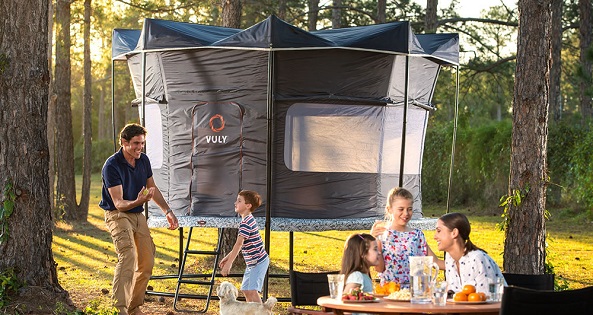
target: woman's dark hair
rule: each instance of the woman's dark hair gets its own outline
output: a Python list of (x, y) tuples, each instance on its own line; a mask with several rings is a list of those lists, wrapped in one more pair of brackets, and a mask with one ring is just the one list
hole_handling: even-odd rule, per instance
[(456, 229), (458, 230), (460, 236), (464, 242), (464, 249), (465, 247), (464, 255), (471, 251), (476, 250), (480, 250), (485, 251), (477, 246), (471, 242), (470, 237), (471, 227), (469, 221), (465, 215), (461, 213), (449, 213), (444, 215), (439, 218), (447, 228), (451, 230)]
[(364, 233), (358, 234), (351, 234), (345, 243), (342, 261), (341, 273), (344, 274), (346, 279), (353, 271), (359, 271), (370, 276), (370, 269), (365, 262), (365, 256), (375, 242), (376, 239), (372, 235)]

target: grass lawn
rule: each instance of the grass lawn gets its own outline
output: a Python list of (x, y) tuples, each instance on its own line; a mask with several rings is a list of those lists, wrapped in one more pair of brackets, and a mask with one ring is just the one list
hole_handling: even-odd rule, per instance
[[(97, 206), (100, 199), (100, 177), (94, 174), (91, 189), (91, 205), (88, 222), (71, 225), (61, 222), (57, 223), (54, 230), (53, 251), (60, 283), (68, 291), (76, 306), (82, 310), (88, 307), (95, 311), (107, 310), (110, 305), (111, 282), (116, 258), (111, 240), (103, 221), (103, 210)], [(565, 211), (552, 211), (552, 217), (547, 225), (548, 233), (549, 259), (554, 266), (557, 279), (572, 289), (593, 285), (593, 222), (585, 218)], [(328, 231), (324, 232), (294, 232), (294, 269), (301, 271), (339, 270), (344, 240), (351, 234), (365, 231)], [(458, 210), (468, 215), (472, 225), (471, 237), (473, 242), (487, 251), (501, 267), (504, 242), (504, 234), (495, 227), (500, 220), (499, 215), (491, 213), (478, 214), (468, 210)], [(157, 255), (153, 275), (174, 275), (179, 267), (179, 232), (160, 228), (151, 230), (157, 249)], [(271, 274), (286, 274), (289, 266), (289, 232), (271, 232)], [(192, 249), (203, 250), (213, 250), (217, 240), (217, 230), (210, 228), (195, 228), (192, 237)], [(173, 298), (150, 295), (142, 310), (150, 314), (182, 314), (173, 310)], [(212, 270), (212, 261), (203, 257), (194, 255), (188, 260), (186, 270), (192, 273), (206, 273)], [(279, 297), (290, 297), (289, 279), (270, 279), (269, 295)], [(150, 281), (149, 285), (159, 292), (174, 292), (177, 284), (176, 279)], [(202, 310), (205, 305), (204, 301), (184, 299), (176, 305), (181, 309)], [(445, 212), (443, 207), (426, 207), (425, 216), (438, 216)], [(204, 289), (187, 285), (182, 287), (181, 293), (202, 293)], [(211, 301), (207, 314), (218, 314), (218, 301)], [(288, 303), (278, 303), (274, 309), (276, 314), (284, 314)], [(432, 231), (424, 231), (430, 246), (436, 248)], [(217, 283), (226, 280), (239, 284), (241, 278), (217, 278)], [(189, 228), (183, 228), (185, 240)], [(243, 273), (240, 268), (232, 272)]]

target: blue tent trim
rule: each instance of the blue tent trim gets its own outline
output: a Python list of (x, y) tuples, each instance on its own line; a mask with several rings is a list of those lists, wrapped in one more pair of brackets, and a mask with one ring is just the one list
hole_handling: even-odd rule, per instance
[(112, 46), (112, 59), (117, 60), (125, 59), (125, 54), (134, 54), (145, 50), (190, 49), (205, 47), (220, 47), (246, 49), (320, 49), (335, 48), (371, 50), (433, 58), (443, 64), (459, 65), (459, 34), (428, 34), (414, 35), (409, 22), (394, 22), (365, 26), (324, 30), (309, 32), (294, 26), (272, 15), (265, 20), (245, 30), (198, 24), (154, 19), (145, 19), (142, 30), (115, 29), (113, 33)]
[(114, 29), (112, 33), (112, 59), (118, 59), (127, 53), (133, 51), (136, 47), (138, 43), (141, 34), (141, 30), (121, 29)]
[(431, 56), (439, 57), (442, 59), (451, 61), (456, 64), (459, 64), (459, 38), (458, 34), (446, 33), (440, 33), (438, 34), (420, 34), (416, 36), (425, 53)]
[(414, 39), (410, 27), (409, 22), (393, 22), (383, 24), (346, 28), (317, 31), (313, 33), (332, 41), (336, 46), (367, 49), (383, 51), (388, 51), (404, 53), (410, 53), (410, 50), (422, 50), (418, 44), (410, 43), (410, 39)]
[(289, 24), (281, 20), (274, 16), (270, 16), (269, 18), (241, 32), (224, 39), (220, 40), (211, 46), (239, 47), (270, 48), (289, 48), (312, 47), (332, 47), (336, 45), (330, 41)]
[(150, 50), (172, 48), (209, 46), (213, 43), (219, 40), (233, 35), (241, 31), (240, 29), (227, 28), (223, 27), (205, 25), (154, 19), (145, 19), (141, 37), (142, 41), (138, 43), (137, 49), (143, 49)]

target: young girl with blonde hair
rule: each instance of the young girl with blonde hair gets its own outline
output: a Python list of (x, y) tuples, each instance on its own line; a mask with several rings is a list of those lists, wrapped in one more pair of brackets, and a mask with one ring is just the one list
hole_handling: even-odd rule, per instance
[(382, 255), (379, 263), (375, 268), (379, 275), (382, 285), (388, 282), (394, 282), (399, 283), (402, 288), (407, 288), (410, 284), (410, 279), (409, 256), (425, 256), (429, 255), (433, 257), (439, 268), (444, 269), (444, 261), (439, 259), (433, 252), (428, 245), (424, 233), (419, 229), (412, 229), (408, 225), (413, 213), (413, 195), (406, 189), (397, 187), (390, 190), (387, 201), (385, 217), (388, 218), (388, 226), (385, 226), (378, 222), (374, 224), (370, 232), (375, 237), (379, 240), (378, 245)]

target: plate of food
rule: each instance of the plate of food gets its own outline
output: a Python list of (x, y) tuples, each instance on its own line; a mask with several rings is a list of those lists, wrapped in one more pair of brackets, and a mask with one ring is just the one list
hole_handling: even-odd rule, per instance
[(475, 287), (471, 285), (465, 285), (462, 292), (458, 292), (454, 294), (452, 299), (447, 299), (447, 303), (448, 302), (455, 304), (483, 304), (488, 303), (487, 299), (487, 295), (483, 292), (476, 292)]
[(392, 293), (385, 297), (384, 298), (385, 300), (399, 302), (409, 302), (411, 299), (411, 293), (409, 289), (405, 288), (398, 291)]
[(369, 299), (355, 300), (342, 300), (343, 303), (371, 303), (378, 302), (381, 300), (378, 298), (374, 298), (373, 296), (373, 299)]
[(377, 302), (381, 299), (376, 298), (376, 297), (369, 293), (361, 291), (360, 289), (355, 289), (350, 292), (342, 295), (342, 302), (347, 303), (370, 303)]
[(387, 301), (396, 302), (410, 302), (410, 299), (395, 299), (387, 297), (382, 298)]
[(392, 293), (397, 291), (400, 290), (400, 284), (396, 282), (387, 282), (382, 285), (380, 284), (376, 284), (374, 288), (374, 294), (372, 294), (376, 297), (382, 297), (387, 296)]
[(454, 304), (482, 304), (493, 303), (490, 301), (456, 301), (453, 299), (447, 299), (447, 302)]

